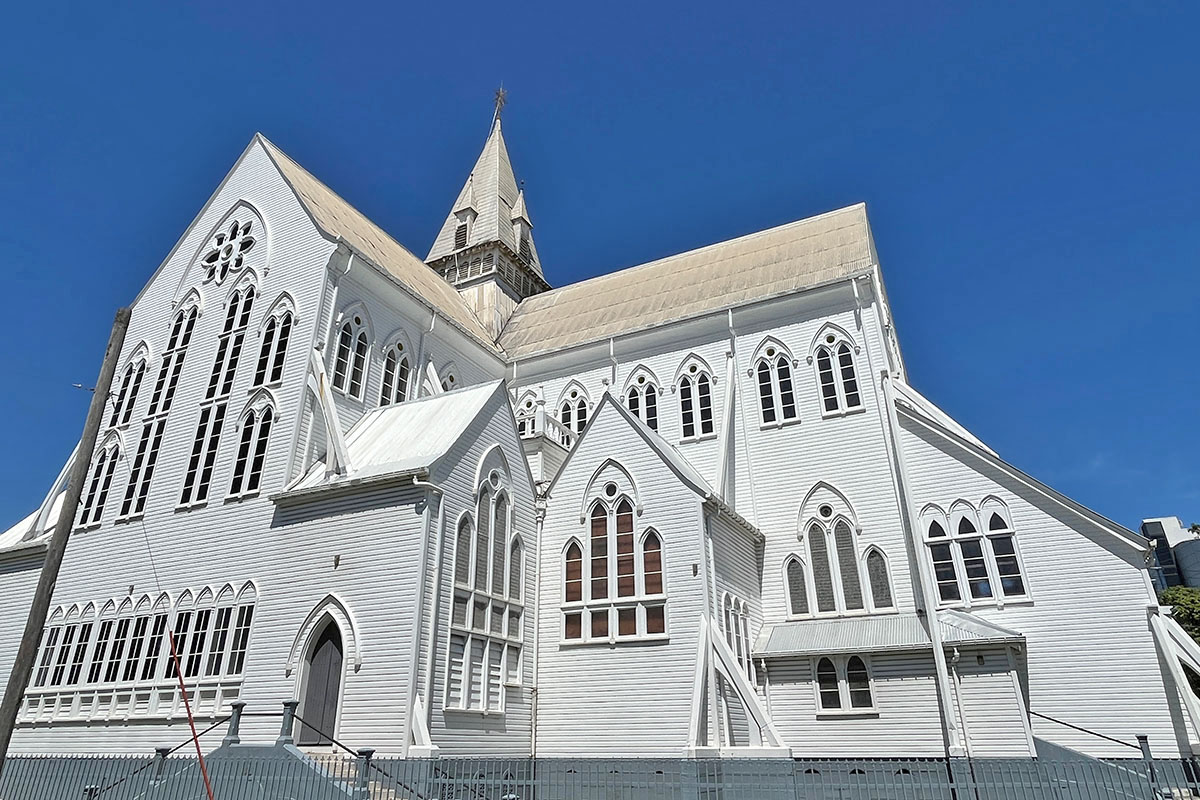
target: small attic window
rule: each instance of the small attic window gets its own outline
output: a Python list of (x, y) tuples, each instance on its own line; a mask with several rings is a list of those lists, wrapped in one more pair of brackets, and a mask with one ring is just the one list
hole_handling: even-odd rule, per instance
[(468, 238), (468, 226), (466, 222), (461, 222), (456, 226), (454, 241), (454, 249), (460, 249), (466, 247)]

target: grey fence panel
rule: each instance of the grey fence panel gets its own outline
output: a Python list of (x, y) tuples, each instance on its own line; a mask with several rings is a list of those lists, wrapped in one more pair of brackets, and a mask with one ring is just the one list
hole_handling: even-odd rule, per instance
[[(743, 800), (1097, 800), (1153, 800), (1200, 797), (1197, 764), (1190, 760), (1049, 761), (1030, 759), (573, 759), (375, 759), (334, 756), (302, 756), (294, 750), (277, 749), (249, 757), (234, 750), (219, 750), (205, 762), (217, 800)], [(137, 757), (10, 757), (0, 780), (1, 800), (208, 800), (198, 761), (184, 755), (164, 759)]]

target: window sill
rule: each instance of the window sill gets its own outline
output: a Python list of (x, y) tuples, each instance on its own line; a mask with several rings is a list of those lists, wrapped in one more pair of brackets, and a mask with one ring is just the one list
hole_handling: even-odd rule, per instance
[(559, 648), (614, 647), (623, 645), (658, 644), (670, 642), (669, 634), (652, 634), (654, 635), (614, 637), (599, 639), (560, 640)]
[(176, 512), (184, 512), (205, 507), (208, 503), (207, 499), (191, 502), (177, 504), (174, 510)]
[(820, 720), (824, 719), (828, 720), (865, 719), (872, 719), (881, 717), (877, 708), (863, 708), (861, 709), (833, 710), (819, 710), (816, 714), (816, 718)]
[(780, 421), (760, 423), (760, 430), (768, 430), (779, 429), (796, 425), (801, 424), (801, 418), (797, 416), (797, 417)]
[(139, 513), (130, 514), (126, 516), (119, 517), (113, 522), (118, 523), (130, 523), (140, 521), (144, 518), (144, 512), (137, 512)]
[(500, 718), (504, 718), (507, 713), (503, 710), (495, 710), (464, 708), (449, 707), (443, 707), (443, 713), (456, 716), (489, 718), (493, 717)]
[(1012, 607), (1034, 607), (1034, 600), (1028, 596), (1021, 596), (1008, 599), (983, 599), (966, 602), (960, 601), (939, 603), (938, 610), (950, 610), (955, 609), (969, 611), (975, 609), (984, 608), (1001, 610)]
[(74, 528), (74, 533), (83, 533), (92, 531), (100, 528), (102, 524), (102, 520), (97, 520), (85, 525), (79, 525)]
[(247, 500), (253, 499), (259, 496), (261, 490), (255, 490), (252, 492), (248, 492), (228, 495), (223, 502), (225, 504), (238, 503)]
[(852, 416), (866, 412), (866, 407), (862, 405), (856, 407), (845, 409), (840, 409), (829, 411), (822, 410), (821, 418), (828, 419)]
[(896, 607), (872, 610), (856, 610), (836, 612), (821, 612), (802, 615), (787, 615), (786, 620), (791, 621), (807, 621), (854, 618), (870, 616), (892, 615), (900, 612)]
[(715, 431), (711, 433), (698, 435), (679, 439), (679, 444), (688, 444), (714, 440), (718, 437)]

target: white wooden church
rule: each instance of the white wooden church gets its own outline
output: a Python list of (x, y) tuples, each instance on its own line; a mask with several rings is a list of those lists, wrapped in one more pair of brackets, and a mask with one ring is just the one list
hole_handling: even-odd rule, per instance
[[(423, 261), (260, 135), (255, 136), (137, 297), (98, 445), (92, 465), (13, 743), (16, 753), (145, 753), (188, 737), (178, 677), (165, 640), (170, 629), (198, 725), (225, 715), (236, 700), (259, 712), (299, 699), (298, 744), (326, 748), (330, 737), (389, 756), (1034, 756), (1068, 749), (1099, 757), (1130, 755), (1120, 744), (1145, 734), (1158, 757), (1200, 752), (1200, 706), (1184, 670), (1200, 671), (1200, 652), (1157, 602), (1147, 571), (1148, 542), (1015, 468), (910, 386), (864, 205), (852, 206), (555, 289), (538, 255), (527, 198), (517, 186), (498, 118)], [(65, 485), (62, 476), (31, 515), (0, 535), (0, 680), (8, 674)], [(274, 740), (278, 720), (247, 718), (242, 739)]]

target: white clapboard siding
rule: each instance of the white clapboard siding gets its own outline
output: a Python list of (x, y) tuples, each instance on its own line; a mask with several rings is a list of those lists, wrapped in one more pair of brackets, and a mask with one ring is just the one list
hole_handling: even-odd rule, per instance
[[(1143, 557), (1108, 533), (1007, 476), (983, 459), (970, 456), (935, 433), (901, 416), (902, 439), (917, 508), (933, 502), (944, 508), (960, 498), (977, 505), (990, 494), (1008, 504), (1031, 602), (1005, 604), (1004, 609), (976, 605), (971, 612), (1025, 635), (1030, 710), (1133, 744), (1138, 733), (1148, 735), (1155, 754), (1177, 755), (1176, 729), (1147, 616), (1147, 606), (1153, 602), (1146, 587)], [(1097, 756), (1129, 757), (1133, 750), (1034, 716), (1034, 736)]]
[[(556, 506), (546, 516), (542, 545), (542, 572), (539, 617), (539, 664), (537, 753), (547, 757), (594, 756), (646, 756), (677, 757), (683, 754), (687, 738), (700, 616), (706, 608), (702, 523), (699, 497), (682, 483), (614, 408), (607, 408), (599, 415), (568, 461), (552, 491)], [(561, 635), (563, 551), (572, 536), (587, 544), (587, 525), (580, 518), (586, 487), (594, 472), (610, 457), (616, 458), (635, 483), (643, 511), (635, 520), (636, 535), (653, 526), (662, 537), (669, 640), (638, 643), (564, 645)]]
[(969, 742), (970, 755), (977, 757), (1033, 757), (1027, 730), (1027, 720), (1023, 717), (1016, 673), (1009, 666), (1009, 655), (1005, 650), (997, 648), (961, 648), (959, 663), (954, 668), (958, 676), (954, 682), (962, 708), (963, 730)]
[(855, 715), (819, 715), (813, 680), (814, 660), (807, 657), (772, 659), (767, 662), (769, 707), (773, 720), (796, 757), (937, 757), (945, 754), (934, 675), (932, 653), (875, 654), (870, 660), (873, 693), (878, 713)]

